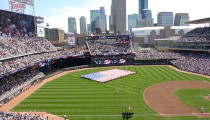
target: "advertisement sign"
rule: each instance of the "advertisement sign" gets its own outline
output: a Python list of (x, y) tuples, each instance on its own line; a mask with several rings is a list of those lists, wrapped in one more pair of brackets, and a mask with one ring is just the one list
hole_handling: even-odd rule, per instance
[(30, 5), (34, 5), (34, 0), (12, 0), (14, 1), (25, 4)]
[(38, 37), (45, 37), (45, 32), (43, 27), (37, 27), (37, 33)]
[(10, 1), (9, 3), (11, 7), (11, 10), (14, 10), (18, 12), (18, 11), (25, 10), (26, 9), (26, 5), (23, 3), (19, 3), (14, 1)]
[(2, 36), (7, 37), (34, 37), (36, 33), (35, 31), (35, 27), (34, 18), (33, 16), (17, 13), (7, 11), (3, 10), (0, 10), (0, 32), (2, 32)]
[(91, 36), (85, 36), (85, 40), (93, 40), (93, 37)]
[(36, 21), (37, 27), (45, 27), (44, 22), (44, 18), (42, 17), (36, 17)]
[(95, 60), (94, 63), (97, 64), (107, 64), (105, 65), (114, 64), (125, 64), (127, 62), (126, 59), (120, 59), (116, 60)]
[(76, 43), (75, 34), (72, 32), (67, 35), (68, 39), (68, 45), (76, 45)]

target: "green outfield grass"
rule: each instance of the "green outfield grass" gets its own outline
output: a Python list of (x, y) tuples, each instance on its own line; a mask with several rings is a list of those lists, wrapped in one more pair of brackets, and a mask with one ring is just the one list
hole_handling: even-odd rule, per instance
[[(150, 86), (162, 82), (180, 80), (202, 81), (206, 81), (210, 82), (210, 79), (199, 76), (178, 72), (168, 67), (164, 66), (123, 66), (121, 67), (103, 68), (99, 68), (93, 69), (74, 72), (68, 74), (52, 81), (46, 84), (41, 88), (13, 109), (12, 111), (43, 111), (62, 116), (66, 114), (70, 120), (122, 120), (121, 114), (124, 110), (124, 105), (130, 105), (133, 113), (134, 111), (134, 116), (131, 120), (210, 120), (210, 118), (184, 117), (161, 117), (156, 115), (158, 114), (154, 111), (144, 102), (143, 95), (144, 90)], [(84, 79), (79, 77), (82, 75), (114, 68), (128, 70), (137, 72), (137, 74), (126, 77), (109, 82), (105, 84), (95, 82)], [(196, 97), (195, 100), (199, 101), (201, 100), (200, 97)], [(182, 96), (182, 94), (178, 95), (180, 92), (176, 92), (178, 96)], [(184, 92), (186, 96), (191, 96), (185, 92)], [(119, 90), (119, 93), (116, 93), (116, 90)], [(125, 85), (125, 88), (122, 86)]]
[(177, 90), (175, 93), (175, 95), (179, 97), (179, 99), (183, 101), (186, 104), (190, 106), (196, 107), (199, 111), (200, 110), (202, 106), (203, 107), (205, 108), (205, 112), (210, 113), (210, 101), (206, 100), (205, 97), (209, 95), (207, 94), (210, 94), (210, 89), (179, 89), (181, 90)]

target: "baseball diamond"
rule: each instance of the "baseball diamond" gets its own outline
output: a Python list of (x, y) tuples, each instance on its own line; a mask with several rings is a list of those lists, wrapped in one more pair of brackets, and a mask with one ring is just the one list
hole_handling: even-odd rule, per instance
[[(198, 116), (200, 120), (204, 120), (208, 119), (210, 111), (209, 107), (210, 103), (206, 102), (202, 104), (199, 102), (194, 102), (189, 105), (186, 105), (183, 100), (180, 108), (187, 106), (191, 107), (194, 111), (190, 113), (186, 113), (180, 114), (186, 109), (181, 109), (177, 112), (169, 113), (165, 113), (157, 114), (159, 113), (156, 109), (145, 102), (144, 98), (144, 94), (145, 90), (151, 86), (155, 85), (159, 83), (163, 83), (170, 86), (168, 89), (172, 89), (172, 86), (166, 82), (172, 82), (176, 83), (189, 81), (188, 86), (186, 90), (194, 87), (190, 87), (191, 85), (190, 81), (199, 83), (199, 81), (206, 81), (207, 91), (203, 96), (190, 96), (190, 94), (186, 94), (188, 99), (187, 101), (205, 101), (205, 97), (208, 95), (209, 89), (209, 85), (210, 79), (203, 76), (194, 75), (185, 73), (171, 69), (174, 67), (166, 66), (120, 66), (122, 67), (117, 67), (97, 68), (80, 70), (63, 73), (48, 79), (47, 80), (44, 84), (41, 83), (33, 87), (27, 92), (32, 91), (27, 97), (24, 101), (21, 100), (26, 93), (24, 93), (8, 103), (4, 106), (13, 106), (4, 108), (4, 110), (8, 110), (19, 112), (30, 111), (45, 112), (62, 117), (66, 114), (68, 119), (77, 120), (85, 119), (98, 120), (117, 119), (115, 120), (121, 119), (121, 112), (124, 111), (124, 105), (131, 105), (131, 110), (134, 114), (133, 119), (137, 120), (142, 119), (142, 120), (155, 119), (159, 120), (164, 119), (169, 120), (173, 119), (180, 120), (196, 119)], [(119, 69), (131, 71), (135, 71), (138, 73), (133, 75), (118, 79), (104, 84), (86, 80), (79, 77), (85, 73), (90, 73), (102, 71), (111, 69)], [(201, 105), (205, 107), (205, 114), (201, 115), (199, 113)], [(150, 96), (157, 97), (168, 97), (164, 95), (157, 96), (158, 94), (151, 92)], [(171, 104), (165, 104), (164, 110), (165, 109), (169, 111), (174, 108), (170, 108)], [(181, 94), (177, 94), (177, 98), (185, 99), (185, 97)], [(163, 91), (167, 91), (163, 85)], [(191, 93), (197, 93), (196, 89)], [(114, 92), (119, 89), (119, 93)], [(15, 103), (18, 98), (19, 103)], [(173, 101), (174, 99), (166, 98)], [(192, 113), (196, 111), (196, 114)], [(163, 77), (165, 78), (163, 81)]]

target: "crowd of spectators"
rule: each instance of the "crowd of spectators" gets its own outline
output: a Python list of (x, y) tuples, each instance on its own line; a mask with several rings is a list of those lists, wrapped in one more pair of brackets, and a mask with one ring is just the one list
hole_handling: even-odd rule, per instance
[(48, 40), (44, 39), (39, 39), (33, 38), (35, 39), (25, 38), (19, 38), (5, 37), (1, 37), (0, 40), (0, 59), (12, 57), (24, 55), (36, 53), (51, 51), (55, 51), (56, 50), (55, 48)]
[(5, 95), (9, 92), (13, 90), (19, 86), (20, 86), (29, 81), (33, 79), (44, 75), (44, 74), (34, 69), (28, 69), (24, 71), (21, 71), (17, 73), (4, 77), (0, 79), (0, 95), (4, 95), (5, 93)]
[(204, 36), (200, 37), (183, 37), (175, 41), (178, 42), (210, 42), (210, 37), (209, 36), (203, 37)]
[(206, 36), (210, 35), (210, 27), (206, 27), (202, 28), (198, 28), (194, 29), (186, 34), (186, 36)]
[(181, 69), (185, 71), (193, 72), (207, 75), (210, 75), (210, 56), (209, 54), (205, 54), (191, 53), (181, 53), (182, 57), (179, 59), (172, 61), (170, 62)]
[(107, 43), (99, 41), (88, 41), (88, 47), (92, 55), (93, 54), (98, 54), (113, 53), (125, 53), (130, 52), (130, 45), (126, 44), (118, 44), (112, 43), (114, 44), (108, 43)]
[(0, 75), (17, 70), (21, 68), (23, 68), (29, 65), (32, 65), (36, 63), (40, 62), (44, 60), (49, 60), (55, 58), (65, 57), (73, 55), (82, 55), (83, 53), (83, 51), (81, 50), (77, 50), (74, 49), (70, 50), (65, 50), (53, 52), (40, 53), (36, 54), (28, 55), (20, 57), (13, 58), (1, 61), (0, 62)]
[(1, 78), (0, 81), (0, 95), (6, 94), (19, 86), (23, 85), (24, 83), (33, 79), (36, 77), (41, 76), (45, 75), (44, 74), (34, 69), (26, 69), (28, 70), (18, 72), (18, 73), (10, 75), (6, 77)]
[(166, 58), (174, 59), (182, 57), (181, 56), (181, 55), (177, 53), (173, 53), (169, 52), (170, 53), (166, 52), (160, 52), (154, 51), (140, 52), (140, 51), (136, 53), (136, 58), (141, 59), (168, 59)]
[(78, 50), (74, 48), (65, 50), (57, 51), (53, 45), (47, 40), (45, 39), (19, 38), (5, 37), (1, 37), (0, 40), (0, 75), (17, 70), (21, 68), (23, 68), (29, 65), (31, 65), (40, 62), (44, 60), (51, 60), (49, 59), (64, 57), (78, 55), (83, 55), (83, 50)]
[(14, 114), (16, 113), (4, 112), (0, 112), (0, 119), (3, 120), (46, 120), (44, 119), (43, 119), (42, 115), (38, 114), (40, 113), (34, 115), (30, 113), (26, 114), (28, 113), (22, 114), (18, 113)]
[(179, 39), (175, 41), (177, 42), (210, 42), (210, 27), (205, 27), (203, 28), (198, 28), (194, 29), (186, 34), (186, 35), (183, 36)]

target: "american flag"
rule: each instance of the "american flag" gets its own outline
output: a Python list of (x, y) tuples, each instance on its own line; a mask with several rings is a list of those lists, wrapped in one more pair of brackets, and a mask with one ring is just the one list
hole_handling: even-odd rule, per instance
[(116, 69), (110, 69), (112, 70), (108, 70), (99, 72), (93, 73), (87, 75), (83, 75), (80, 77), (95, 81), (103, 83), (107, 82), (123, 77), (131, 75), (137, 73), (135, 72), (128, 71), (124, 70)]

